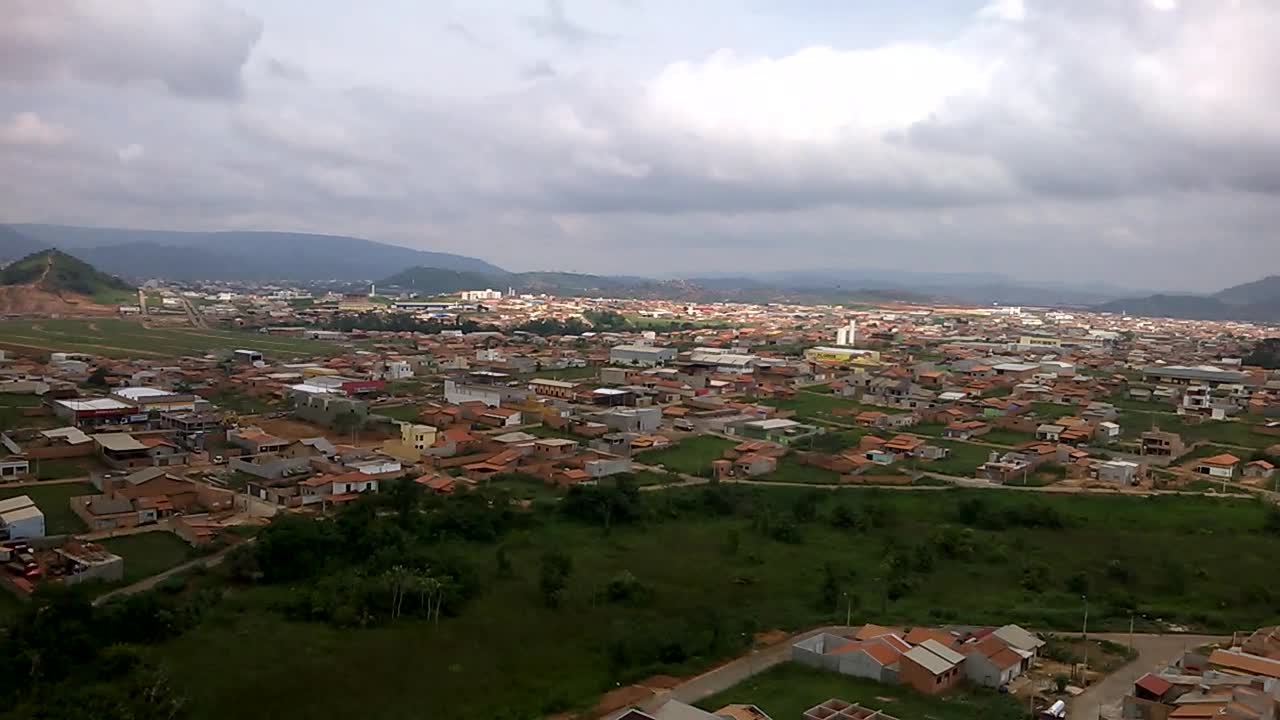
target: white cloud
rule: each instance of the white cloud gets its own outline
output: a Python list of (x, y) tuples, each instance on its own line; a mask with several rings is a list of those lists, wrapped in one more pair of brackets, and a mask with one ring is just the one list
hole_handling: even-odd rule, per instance
[(9, 120), (0, 125), (0, 144), (18, 146), (57, 146), (63, 144), (70, 136), (70, 132), (65, 128), (45, 122), (36, 112), (20, 112), (11, 116)]

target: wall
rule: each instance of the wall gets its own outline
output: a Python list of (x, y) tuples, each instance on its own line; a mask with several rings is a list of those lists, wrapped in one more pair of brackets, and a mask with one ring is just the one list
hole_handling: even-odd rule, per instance
[(230, 458), (227, 463), (228, 467), (233, 470), (242, 472), (265, 479), (277, 479), (285, 476), (287, 472), (305, 470), (310, 468), (310, 457), (300, 458), (276, 458), (259, 464), (240, 458)]

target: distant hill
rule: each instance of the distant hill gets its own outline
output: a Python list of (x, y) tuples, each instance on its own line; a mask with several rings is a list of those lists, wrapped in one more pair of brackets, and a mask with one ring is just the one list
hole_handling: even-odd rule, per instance
[(0, 270), (0, 286), (28, 285), (50, 292), (69, 292), (84, 295), (94, 295), (99, 293), (115, 291), (133, 291), (134, 287), (119, 278), (100, 272), (88, 263), (55, 249), (49, 249), (32, 254)]
[(689, 283), (682, 281), (659, 281), (635, 277), (620, 277), (543, 271), (519, 273), (501, 273), (463, 272), (444, 268), (419, 266), (413, 267), (380, 280), (377, 285), (382, 288), (398, 288), (425, 294), (446, 294), (466, 290), (490, 288), (504, 290), (509, 287), (521, 292), (584, 295), (611, 293), (637, 297), (659, 297), (674, 296), (689, 289)]
[(1145, 316), (1200, 320), (1230, 320), (1260, 322), (1280, 322), (1280, 277), (1272, 276), (1260, 280), (1231, 287), (1211, 295), (1156, 295), (1112, 301), (1095, 307), (1100, 311)]
[(138, 280), (154, 277), (183, 280), (304, 281), (313, 280), (372, 281), (414, 265), (502, 275), (507, 271), (480, 259), (460, 255), (417, 250), (355, 237), (298, 233), (244, 231), (218, 232), (187, 232), (29, 224), (1, 226), (31, 241), (57, 247), (92, 261), (106, 271)]
[(22, 258), (39, 251), (48, 248), (48, 245), (32, 238), (8, 226), (0, 225), (0, 264)]
[(134, 302), (134, 287), (118, 278), (98, 271), (92, 266), (70, 255), (55, 249), (48, 249), (30, 255), (0, 269), (0, 314), (102, 314), (114, 312), (116, 304)]

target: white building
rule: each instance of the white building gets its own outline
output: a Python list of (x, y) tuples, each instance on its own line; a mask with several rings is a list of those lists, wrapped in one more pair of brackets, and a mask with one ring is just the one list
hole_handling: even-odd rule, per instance
[(847, 347), (854, 346), (856, 339), (856, 321), (851, 319), (846, 326), (837, 329), (836, 336), (836, 346)]
[(460, 299), (464, 301), (473, 301), (500, 300), (503, 296), (502, 292), (491, 289), (464, 291), (460, 293)]
[(21, 539), (40, 538), (45, 536), (45, 522), (44, 515), (29, 497), (25, 495), (21, 495), (0, 501), (0, 538), (12, 540)]

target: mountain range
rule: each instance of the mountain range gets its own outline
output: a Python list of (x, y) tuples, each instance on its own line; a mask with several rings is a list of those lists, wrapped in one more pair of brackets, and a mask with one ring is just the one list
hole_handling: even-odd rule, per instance
[(413, 249), (349, 236), (257, 231), (186, 232), (32, 224), (0, 225), (0, 265), (53, 246), (109, 273), (136, 281), (150, 279), (267, 282), (374, 282), (429, 295), (485, 287), (560, 294), (601, 295), (705, 301), (869, 302), (892, 300), (922, 302), (1078, 307), (1133, 314), (1201, 319), (1280, 320), (1280, 278), (1273, 277), (1227, 289), (1213, 295), (1161, 294), (1098, 283), (1060, 283), (1029, 281), (992, 273), (927, 272), (861, 268), (833, 268), (745, 273), (696, 273), (658, 278), (553, 272), (512, 272), (475, 257)]
[(282, 281), (324, 281), (367, 282), (419, 264), (463, 271), (503, 274), (505, 270), (480, 259), (454, 254), (423, 251), (346, 236), (254, 231), (192, 232), (79, 227), (58, 225), (14, 224), (0, 227), (0, 260), (13, 260), (39, 249), (56, 247), (113, 274), (138, 280), (161, 278), (183, 281), (197, 280)]
[(1116, 300), (1099, 305), (1096, 310), (1134, 315), (1197, 320), (1229, 320), (1263, 322), (1280, 322), (1280, 276), (1270, 276), (1260, 280), (1230, 287), (1210, 295), (1168, 294), (1157, 294), (1140, 297)]

